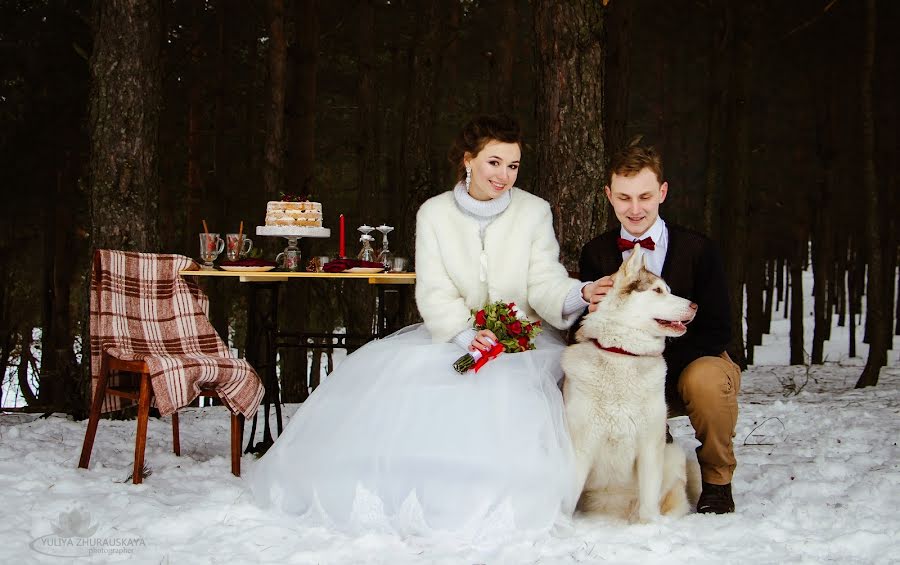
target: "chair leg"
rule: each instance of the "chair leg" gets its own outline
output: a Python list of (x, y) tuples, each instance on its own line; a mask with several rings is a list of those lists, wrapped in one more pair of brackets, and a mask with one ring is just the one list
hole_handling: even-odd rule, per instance
[(180, 437), (179, 424), (178, 413), (174, 412), (171, 417), (172, 419), (173, 445), (173, 449), (176, 456), (180, 456)]
[(243, 438), (244, 416), (239, 413), (231, 413), (231, 448), (232, 470), (233, 475), (240, 477), (241, 457), (242, 442)]
[(88, 468), (103, 403), (105, 398), (108, 379), (108, 366), (106, 354), (101, 356), (101, 365), (95, 393), (93, 397), (90, 411), (88, 424), (85, 435), (82, 451), (79, 462), (79, 468)]
[(145, 373), (141, 375), (139, 400), (138, 404), (137, 437), (136, 435), (134, 466), (133, 473), (133, 483), (138, 484), (142, 483), (142, 475), (144, 460), (151, 394), (150, 387), (150, 375)]

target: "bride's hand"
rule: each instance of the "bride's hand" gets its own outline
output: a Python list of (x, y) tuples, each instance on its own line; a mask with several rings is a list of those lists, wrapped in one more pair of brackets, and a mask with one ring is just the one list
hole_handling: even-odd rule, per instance
[(469, 348), (472, 351), (479, 350), (487, 352), (493, 345), (499, 341), (494, 333), (486, 329), (478, 331)]

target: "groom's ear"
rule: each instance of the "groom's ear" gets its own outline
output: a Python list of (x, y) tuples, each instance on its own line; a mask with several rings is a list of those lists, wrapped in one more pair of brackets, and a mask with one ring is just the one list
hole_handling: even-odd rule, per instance
[(604, 191), (607, 198), (611, 203), (611, 190), (609, 185), (607, 185), (604, 187)]

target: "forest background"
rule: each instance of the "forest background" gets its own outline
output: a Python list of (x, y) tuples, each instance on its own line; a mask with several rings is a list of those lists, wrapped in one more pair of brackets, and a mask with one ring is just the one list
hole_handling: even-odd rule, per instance
[[(5, 0), (0, 3), (0, 182), (4, 197), (0, 230), (0, 373), (6, 381), (0, 406), (84, 416), (87, 405), (87, 286), (93, 249), (108, 248), (196, 255), (203, 219), (215, 233), (236, 232), (240, 222), (269, 259), (285, 242), (253, 235), (263, 221), (265, 202), (287, 192), (323, 202), (326, 227), (337, 228), (339, 213), (346, 216), (350, 243), (357, 224), (396, 226), (390, 240), (396, 253), (412, 257), (415, 210), (426, 199), (450, 188), (456, 180), (446, 156), (452, 137), (469, 117), (482, 112), (505, 112), (521, 119), (526, 137), (518, 185), (550, 201), (565, 266), (576, 270), (580, 246), (615, 223), (602, 192), (608, 156), (637, 134), (663, 152), (670, 192), (661, 212), (667, 220), (707, 233), (719, 242), (726, 258), (735, 329), (731, 354), (746, 366), (778, 311), (791, 318), (791, 364), (820, 364), (833, 321), (850, 327), (849, 351), (855, 354), (855, 320), (864, 319), (868, 358), (857, 385), (875, 385), (900, 322), (898, 293), (898, 122), (898, 2), (886, 0), (530, 0), (265, 0)], [(287, 330), (364, 332), (372, 326), (373, 290), (366, 284), (311, 282), (283, 285), (280, 319)], [(243, 354), (246, 289), (221, 280), (208, 286), (214, 325)], [(301, 402), (319, 376), (319, 362), (287, 350), (281, 355), (284, 401)], [(802, 296), (815, 294), (812, 350), (804, 349)], [(336, 235), (326, 240), (301, 240), (304, 257), (337, 253)], [(812, 267), (814, 287), (803, 289), (801, 273)]]

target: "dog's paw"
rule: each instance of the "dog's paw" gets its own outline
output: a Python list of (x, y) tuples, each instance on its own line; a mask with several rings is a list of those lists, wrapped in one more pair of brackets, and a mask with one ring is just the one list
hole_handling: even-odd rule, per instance
[(657, 510), (646, 511), (642, 510), (639, 511), (637, 516), (636, 523), (643, 524), (650, 524), (658, 521), (661, 519), (661, 515), (657, 508)]

